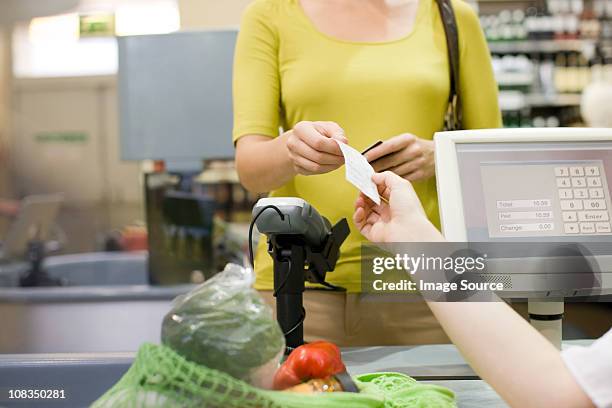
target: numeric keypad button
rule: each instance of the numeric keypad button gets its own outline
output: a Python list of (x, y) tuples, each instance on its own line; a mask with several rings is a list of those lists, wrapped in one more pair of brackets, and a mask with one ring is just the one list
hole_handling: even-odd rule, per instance
[(587, 210), (602, 210), (606, 209), (606, 204), (605, 200), (601, 199), (602, 200), (583, 200), (584, 209)]
[(584, 199), (588, 198), (588, 190), (586, 189), (582, 189), (582, 188), (580, 189), (574, 189), (573, 193), (574, 197), (575, 198), (580, 199)]
[(587, 185), (590, 187), (600, 187), (602, 186), (602, 182), (600, 178), (598, 177), (587, 177)]
[(565, 211), (568, 210), (582, 210), (583, 206), (582, 201), (580, 200), (561, 200), (560, 205), (561, 205), (561, 209)]
[(585, 178), (583, 177), (574, 177), (576, 178), (572, 178), (571, 181), (573, 187), (586, 187), (587, 184)]
[(580, 177), (584, 176), (584, 168), (582, 167), (571, 167), (569, 168), (570, 176), (575, 177)]
[(563, 213), (562, 211), (563, 221), (566, 222), (576, 222), (577, 220), (577, 213), (574, 211), (564, 211)]
[(585, 167), (585, 174), (588, 176), (598, 176), (600, 175), (599, 168), (598, 166), (589, 166)]
[(567, 223), (564, 225), (564, 229), (565, 233), (570, 234), (575, 234), (579, 233), (579, 228), (578, 223)]
[(572, 184), (571, 183), (570, 178), (562, 177), (563, 178), (558, 178), (556, 179), (557, 185), (557, 187), (562, 188), (567, 188), (571, 187)]
[(603, 210), (605, 211), (579, 211), (577, 215), (578, 215), (579, 222), (580, 221), (609, 221), (609, 218), (608, 211)]
[(580, 223), (580, 232), (586, 234), (590, 234), (595, 233), (595, 228), (594, 223)]

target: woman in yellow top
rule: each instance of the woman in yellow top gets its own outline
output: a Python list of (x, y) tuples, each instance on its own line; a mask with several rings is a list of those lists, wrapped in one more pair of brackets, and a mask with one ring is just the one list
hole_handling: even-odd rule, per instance
[[(431, 221), (439, 226), (432, 135), (442, 129), (449, 95), (449, 66), (444, 29), (435, 0), (255, 0), (244, 13), (236, 47), (234, 73), (234, 137), (238, 173), (244, 186), (251, 191), (270, 192), (271, 196), (302, 197), (333, 223), (344, 217), (350, 220), (358, 191), (344, 179), (343, 158), (334, 138), (346, 142), (360, 151), (379, 139), (385, 142), (365, 155), (377, 171), (390, 170), (412, 182)], [(352, 224), (351, 233), (343, 245), (336, 269), (327, 275), (328, 282), (347, 288), (347, 292), (306, 291), (304, 300), (307, 313), (305, 324), (305, 339), (322, 338), (344, 345), (441, 343), (448, 340), (424, 303), (365, 301), (360, 294), (360, 247), (364, 239)], [(468, 129), (500, 127), (501, 121), (489, 52), (477, 16), (469, 5), (460, 0), (453, 0), (459, 34), (460, 73), (459, 88), (463, 106), (463, 126)], [(256, 286), (272, 304), (272, 262), (262, 238), (256, 254)]]

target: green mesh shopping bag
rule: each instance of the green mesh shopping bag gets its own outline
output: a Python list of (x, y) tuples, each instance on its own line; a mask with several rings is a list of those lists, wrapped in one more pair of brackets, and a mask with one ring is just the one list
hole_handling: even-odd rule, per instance
[(140, 349), (133, 364), (125, 375), (108, 391), (93, 404), (91, 408), (170, 408), (177, 407), (218, 408), (414, 408), (440, 408), (455, 407), (454, 394), (448, 389), (432, 385), (424, 385), (405, 375), (396, 373), (379, 373), (356, 376), (355, 381), (362, 392), (358, 393), (338, 392), (334, 393), (302, 394), (258, 389), (227, 374), (188, 361), (166, 346), (144, 344)]

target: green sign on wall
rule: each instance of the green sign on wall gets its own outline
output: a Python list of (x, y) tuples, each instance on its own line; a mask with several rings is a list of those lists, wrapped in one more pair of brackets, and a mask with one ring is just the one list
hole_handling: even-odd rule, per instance
[(79, 31), (81, 37), (111, 37), (115, 35), (115, 16), (111, 13), (93, 13), (91, 14), (84, 14), (79, 16)]
[(89, 135), (85, 132), (77, 131), (62, 131), (60, 132), (42, 132), (35, 134), (34, 138), (36, 142), (43, 143), (85, 143), (89, 139)]

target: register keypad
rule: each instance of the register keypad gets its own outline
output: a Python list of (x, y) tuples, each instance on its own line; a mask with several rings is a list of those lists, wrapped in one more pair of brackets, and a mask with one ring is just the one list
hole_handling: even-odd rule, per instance
[(580, 165), (556, 166), (554, 170), (562, 214), (565, 234), (609, 234), (612, 230), (608, 206), (606, 202), (603, 186), (603, 169), (598, 165), (589, 164), (584, 166)]
[(612, 206), (603, 160), (591, 160), (500, 162), (491, 161), (480, 164), (487, 221), (487, 229), (490, 237), (521, 237), (607, 235), (612, 235)]

